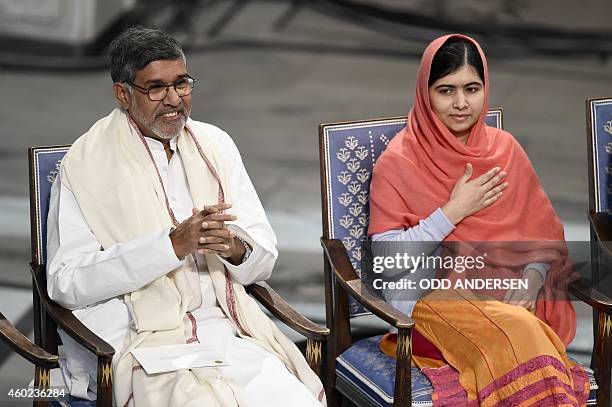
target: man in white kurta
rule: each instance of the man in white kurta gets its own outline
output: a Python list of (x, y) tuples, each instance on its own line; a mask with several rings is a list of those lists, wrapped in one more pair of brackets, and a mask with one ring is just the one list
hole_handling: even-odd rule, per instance
[[(166, 91), (165, 98), (158, 102), (162, 108), (153, 109), (148, 122), (146, 107), (138, 106), (139, 100), (132, 99), (122, 106), (127, 108), (112, 115), (127, 114), (134, 131), (142, 136), (162, 185), (169, 211), (176, 220), (175, 227), (168, 227), (104, 248), (88, 223), (77, 198), (67, 183), (60, 182), (65, 175), (62, 171), (52, 187), (48, 224), (48, 246), (47, 289), (52, 300), (73, 311), (76, 317), (95, 333), (115, 348), (114, 364), (126, 345), (130, 327), (134, 325), (133, 317), (124, 296), (139, 290), (181, 266), (187, 260), (194, 259), (198, 272), (202, 300), (200, 305), (186, 314), (186, 323), (190, 325), (191, 335), (187, 342), (198, 342), (225, 356), (230, 365), (217, 368), (217, 372), (240, 389), (240, 401), (250, 406), (319, 406), (318, 397), (294, 376), (277, 356), (252, 342), (239, 337), (235, 323), (230, 320), (219, 303), (207, 267), (206, 255), (218, 257), (235, 283), (245, 285), (264, 280), (270, 276), (277, 255), (275, 237), (234, 143), (226, 133), (214, 126), (189, 120), (184, 123), (172, 116), (188, 115), (191, 102), (181, 95), (184, 75), (180, 71), (178, 78), (170, 77), (170, 84), (165, 82), (152, 91), (144, 87), (147, 96), (163, 87)], [(231, 206), (226, 212), (221, 229), (229, 231), (229, 242), (218, 238), (207, 244), (206, 238), (200, 238), (191, 249), (185, 250), (189, 243), (178, 241), (177, 231), (197, 214), (184, 164), (183, 152), (177, 148), (177, 136), (156, 137), (156, 133), (172, 127), (173, 120), (185, 125), (198, 129), (198, 137), (203, 137), (218, 147), (223, 165), (226, 197)], [(91, 399), (95, 397), (97, 363), (93, 355), (60, 331), (66, 357), (61, 366), (63, 379), (71, 394), (77, 397)], [(162, 62), (161, 68), (184, 65), (184, 60), (153, 55), (154, 62)], [(164, 35), (154, 30), (134, 29), (123, 42), (131, 38)], [(117, 97), (134, 97), (132, 88)], [(152, 130), (152, 138), (145, 133)], [(117, 96), (117, 81), (114, 77)]]

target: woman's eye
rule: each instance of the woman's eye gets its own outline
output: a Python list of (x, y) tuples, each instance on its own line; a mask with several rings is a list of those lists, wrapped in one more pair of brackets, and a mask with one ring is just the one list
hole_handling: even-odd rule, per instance
[(444, 95), (448, 95), (452, 94), (452, 89), (450, 88), (443, 88), (439, 90), (440, 94)]
[(479, 91), (481, 89), (478, 87), (469, 87), (467, 90), (468, 93), (475, 93)]

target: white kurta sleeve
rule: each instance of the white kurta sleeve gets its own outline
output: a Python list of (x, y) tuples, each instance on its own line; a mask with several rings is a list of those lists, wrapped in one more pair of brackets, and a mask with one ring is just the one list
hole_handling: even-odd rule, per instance
[(232, 140), (227, 134), (224, 133), (220, 140), (220, 145), (229, 168), (226, 177), (228, 183), (225, 200), (233, 205), (227, 212), (236, 216), (237, 220), (233, 222), (228, 222), (229, 228), (235, 232), (252, 246), (252, 253), (246, 261), (239, 265), (234, 265), (221, 257), (220, 258), (236, 281), (244, 285), (264, 280), (270, 277), (277, 256), (276, 237), (268, 221), (261, 203), (243, 164), (239, 151)]
[(152, 234), (139, 237), (124, 244), (117, 244), (104, 250), (90, 229), (72, 191), (60, 182), (61, 173), (52, 186), (47, 227), (47, 288), (50, 298), (69, 309), (77, 309), (124, 294), (135, 291), (179, 266), (181, 262), (175, 255), (169, 236), (169, 228)]

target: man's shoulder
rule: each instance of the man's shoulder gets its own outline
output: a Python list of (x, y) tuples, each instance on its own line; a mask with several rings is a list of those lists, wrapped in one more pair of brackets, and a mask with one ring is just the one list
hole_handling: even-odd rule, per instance
[(100, 140), (104, 140), (108, 134), (108, 128), (113, 115), (116, 112), (112, 111), (109, 115), (103, 117), (98, 120), (85, 132), (81, 135), (72, 143), (67, 155), (73, 156), (77, 150), (79, 151), (83, 150), (88, 153), (96, 149), (96, 145), (100, 144)]

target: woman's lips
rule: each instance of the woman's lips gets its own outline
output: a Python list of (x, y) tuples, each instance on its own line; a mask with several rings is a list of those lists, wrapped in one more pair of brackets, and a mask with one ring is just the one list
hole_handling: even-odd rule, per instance
[(471, 116), (472, 115), (466, 114), (451, 114), (450, 117), (455, 121), (460, 122), (464, 122), (468, 120)]

